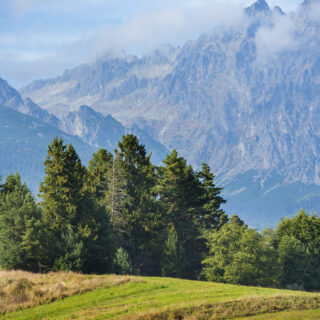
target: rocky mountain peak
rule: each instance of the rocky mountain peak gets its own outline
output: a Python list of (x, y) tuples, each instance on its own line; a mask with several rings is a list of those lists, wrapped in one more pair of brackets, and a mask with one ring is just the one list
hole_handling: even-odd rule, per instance
[(17, 91), (9, 85), (7, 81), (1, 78), (0, 79), (0, 105), (6, 106), (11, 108), (16, 109), (21, 105), (23, 104), (23, 100), (21, 96), (18, 91)]
[(273, 10), (278, 14), (282, 16), (286, 14), (285, 13), (282, 9), (281, 7), (277, 6), (275, 6)]
[(86, 116), (95, 116), (95, 117), (97, 116), (97, 112), (92, 108), (87, 105), (82, 105), (79, 107), (78, 114), (80, 114)]
[[(320, 37), (320, 25), (316, 24), (306, 27), (308, 16), (296, 14), (287, 15), (295, 29), (294, 46), (285, 41), (282, 27), (278, 35), (276, 24), (272, 30), (274, 10), (282, 14), (280, 8), (270, 9), (266, 1), (260, 0), (245, 10), (252, 18), (249, 25), (245, 24), (215, 29), (207, 34), (187, 43), (177, 50), (170, 46), (145, 57), (136, 59), (131, 63), (115, 59), (82, 66), (69, 71), (67, 77), (46, 80), (41, 83), (41, 89), (36, 89), (39, 84), (28, 86), (21, 91), (24, 96), (28, 96), (51, 113), (64, 109), (65, 114), (83, 104), (87, 104), (102, 115), (95, 120), (89, 107), (84, 107), (68, 120), (69, 132), (77, 134), (93, 146), (107, 146), (111, 151), (119, 136), (129, 128), (135, 133), (138, 128), (151, 137), (145, 144), (150, 146), (152, 141), (158, 141), (170, 150), (174, 148), (196, 166), (205, 161), (210, 165), (229, 195), (228, 199), (242, 199), (241, 204), (246, 194), (252, 198), (253, 191), (258, 195), (256, 204), (242, 209), (236, 204), (234, 208), (255, 214), (264, 210), (269, 214), (266, 205), (271, 203), (271, 194), (278, 204), (280, 186), (291, 185), (286, 195), (294, 195), (293, 183), (315, 184), (320, 186)], [(300, 203), (295, 207), (282, 209), (285, 214), (291, 214), (302, 207)], [(122, 123), (115, 124), (106, 114), (110, 114)], [(251, 181), (259, 181), (255, 192), (252, 187)], [(290, 203), (289, 198), (281, 197), (285, 203)], [(265, 32), (256, 34), (267, 25)], [(234, 185), (228, 189), (228, 182)], [(83, 119), (79, 114), (86, 114)]]
[(303, 1), (302, 6), (306, 6), (304, 7), (310, 6), (316, 4), (320, 4), (320, 0), (304, 0), (304, 3)]
[(24, 114), (34, 117), (58, 127), (60, 123), (59, 119), (49, 113), (41, 108), (28, 97), (23, 98), (17, 90), (10, 86), (6, 80), (0, 78), (0, 105), (16, 110)]
[(245, 9), (245, 12), (250, 16), (255, 16), (256, 14), (269, 12), (270, 11), (270, 7), (269, 6), (265, 0), (258, 0), (250, 6)]

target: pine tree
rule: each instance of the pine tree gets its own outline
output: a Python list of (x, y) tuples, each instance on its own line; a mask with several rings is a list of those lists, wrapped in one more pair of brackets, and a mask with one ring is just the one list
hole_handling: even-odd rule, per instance
[(198, 219), (201, 214), (201, 207), (202, 203), (201, 199), (202, 193), (201, 185), (191, 166), (187, 166), (186, 160), (178, 156), (177, 150), (173, 150), (171, 154), (169, 154), (164, 162), (165, 167), (160, 168), (160, 179), (158, 187), (159, 198), (166, 216), (167, 224), (173, 224), (180, 240), (185, 254), (186, 270), (184, 277), (191, 278), (196, 278), (200, 272), (201, 268), (201, 252), (199, 239), (201, 232)]
[(167, 277), (174, 277), (179, 278), (183, 276), (184, 272), (184, 258), (182, 246), (180, 244), (177, 233), (173, 224), (168, 233), (168, 237), (165, 243), (163, 252), (162, 263), (162, 276)]
[(112, 169), (113, 163), (113, 155), (105, 149), (99, 149), (96, 154), (95, 152), (92, 158), (89, 163), (88, 168), (88, 176), (87, 183), (88, 187), (98, 202), (101, 204), (104, 202), (109, 189), (110, 189), (110, 185), (109, 176)]
[(108, 174), (108, 184), (109, 186), (107, 194), (106, 193), (105, 203), (110, 214), (111, 223), (119, 238), (123, 239), (123, 236), (128, 228), (128, 225), (124, 215), (124, 209), (128, 203), (132, 200), (129, 195), (127, 191), (127, 178), (122, 161), (121, 157), (119, 155), (117, 150), (115, 150), (115, 154), (113, 158), (111, 167)]
[(37, 205), (31, 193), (25, 184), (21, 183), (20, 176), (17, 174), (8, 176), (0, 192), (0, 267), (7, 269), (21, 269), (35, 272), (39, 271), (39, 265), (42, 261), (44, 255), (45, 237), (43, 230), (42, 214), (41, 209)]
[[(151, 154), (147, 155), (145, 146), (141, 144), (136, 136), (129, 134), (122, 137), (122, 141), (119, 142), (113, 168), (114, 170), (111, 190), (116, 190), (116, 192), (112, 192), (111, 215), (113, 222), (118, 230), (124, 231), (121, 237), (119, 245), (127, 250), (133, 262), (135, 269), (140, 269), (142, 273), (148, 273), (151, 267), (146, 265), (153, 265), (150, 261), (151, 243), (155, 234), (154, 229), (155, 225), (154, 221), (158, 219), (153, 189), (156, 183), (155, 169), (150, 160)], [(114, 199), (115, 195), (119, 199)]]
[(71, 270), (79, 272), (83, 270), (83, 266), (85, 259), (85, 250), (83, 240), (80, 234), (74, 231), (71, 225), (67, 224), (61, 231), (60, 238), (57, 242), (57, 251), (61, 254), (55, 259), (53, 269), (56, 271), (67, 271)]
[(83, 218), (84, 211), (82, 206), (83, 204), (83, 181), (85, 174), (85, 169), (82, 164), (72, 145), (65, 146), (61, 138), (55, 138), (48, 148), (48, 154), (44, 163), (45, 167), (45, 177), (40, 186), (40, 195), (44, 212), (45, 221), (50, 225), (50, 229), (57, 231), (62, 230), (65, 226), (69, 224), (75, 228)]
[[(86, 170), (82, 165), (80, 160), (72, 145), (64, 145), (63, 140), (56, 137), (48, 148), (48, 154), (44, 164), (46, 176), (40, 186), (40, 193), (48, 237), (50, 238), (52, 243), (47, 264), (55, 269), (64, 269), (69, 268), (78, 271), (86, 264), (87, 254), (91, 245), (93, 240), (98, 236), (95, 233), (95, 204), (90, 192), (84, 183), (87, 176)], [(70, 247), (77, 248), (72, 254), (70, 251)]]
[(222, 189), (215, 186), (214, 179), (215, 177), (211, 171), (209, 166), (205, 163), (202, 164), (202, 169), (197, 175), (201, 182), (201, 186), (203, 190), (202, 203), (203, 201), (201, 215), (199, 218), (199, 222), (203, 230), (207, 230), (218, 229), (222, 227), (227, 221), (227, 216), (221, 208), (221, 205), (227, 202), (220, 196)]

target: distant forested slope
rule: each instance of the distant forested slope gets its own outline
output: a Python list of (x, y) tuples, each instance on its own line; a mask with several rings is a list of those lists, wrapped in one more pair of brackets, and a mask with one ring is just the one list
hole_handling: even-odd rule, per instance
[(38, 186), (43, 176), (43, 163), (45, 159), (48, 145), (55, 136), (62, 137), (66, 143), (72, 143), (77, 149), (84, 163), (87, 163), (95, 149), (81, 141), (80, 138), (70, 135), (48, 124), (37, 119), (20, 113), (12, 109), (6, 107), (0, 106), (0, 175), (3, 179), (7, 174), (14, 172), (19, 172), (24, 180), (35, 194), (38, 190)]

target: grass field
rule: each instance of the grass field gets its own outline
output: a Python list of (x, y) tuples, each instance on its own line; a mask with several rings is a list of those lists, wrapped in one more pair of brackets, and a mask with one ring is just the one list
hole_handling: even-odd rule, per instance
[(130, 320), (145, 319), (285, 319), (320, 319), (320, 294), (219, 284), (204, 282), (175, 279), (119, 276), (88, 276), (71, 273), (63, 273), (43, 275), (35, 275), (22, 272), (0, 273), (0, 306), (2, 313), (0, 319), (30, 320), (35, 319), (126, 319)]

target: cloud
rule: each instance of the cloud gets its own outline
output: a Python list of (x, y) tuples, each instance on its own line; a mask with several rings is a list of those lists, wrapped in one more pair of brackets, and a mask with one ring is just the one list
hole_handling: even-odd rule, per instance
[(265, 58), (273, 55), (282, 51), (295, 48), (298, 44), (294, 36), (295, 32), (295, 24), (293, 18), (290, 16), (285, 16), (275, 15), (274, 20), (272, 25), (262, 27), (257, 31), (255, 39), (257, 50), (258, 59), (261, 58)]
[(119, 47), (136, 54), (141, 54), (163, 44), (169, 43), (176, 45), (182, 45), (186, 41), (197, 37), (202, 33), (206, 31), (210, 31), (217, 26), (222, 25), (235, 26), (243, 22), (243, 11), (241, 6), (228, 3), (222, 4), (209, 4), (205, 3), (201, 5), (193, 1), (189, 1), (182, 7), (173, 7), (157, 12), (154, 11), (136, 15), (128, 19), (126, 19), (119, 25), (106, 24), (97, 31), (88, 37), (67, 46), (69, 55), (84, 54), (86, 59), (93, 59), (98, 57), (112, 47)]
[[(197, 38), (203, 32), (210, 31), (220, 25), (236, 26), (246, 23), (243, 16), (243, 8), (255, 0), (164, 0), (160, 1), (152, 0), (48, 0), (4, 0), (14, 11), (15, 19), (8, 20), (10, 15), (8, 10), (1, 26), (2, 32), (0, 36), (0, 48), (11, 52), (10, 56), (0, 53), (0, 65), (3, 73), (20, 86), (33, 79), (52, 77), (62, 72), (62, 68), (70, 68), (79, 64), (89, 62), (104, 55), (104, 53), (114, 47), (121, 48), (130, 53), (141, 55), (163, 44), (168, 43), (175, 45), (182, 45), (188, 40)], [(269, 51), (274, 40), (277, 44), (277, 50), (282, 49), (280, 41), (288, 37), (289, 30), (284, 28), (281, 37), (272, 29), (261, 30), (257, 39), (263, 52), (265, 46)]]
[(320, 20), (320, 3), (316, 1), (312, 2), (311, 3), (306, 9), (306, 14), (311, 21), (315, 22), (319, 22)]

